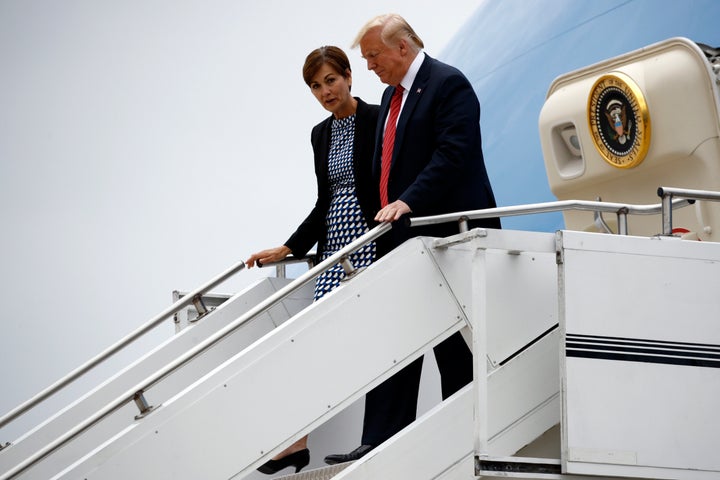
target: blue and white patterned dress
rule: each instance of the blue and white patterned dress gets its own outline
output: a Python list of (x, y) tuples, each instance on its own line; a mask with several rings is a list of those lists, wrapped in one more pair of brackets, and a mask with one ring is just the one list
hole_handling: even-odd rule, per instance
[[(328, 176), (331, 192), (330, 206), (326, 218), (327, 238), (321, 257), (321, 262), (368, 231), (368, 226), (360, 207), (356, 192), (353, 169), (353, 145), (355, 129), (355, 114), (341, 119), (333, 119), (331, 130), (330, 149), (328, 157)], [(317, 277), (313, 300), (317, 300), (337, 286), (345, 275), (342, 266), (338, 264)], [(349, 257), (354, 267), (359, 268), (371, 264), (376, 257), (376, 247), (374, 242), (366, 245)]]

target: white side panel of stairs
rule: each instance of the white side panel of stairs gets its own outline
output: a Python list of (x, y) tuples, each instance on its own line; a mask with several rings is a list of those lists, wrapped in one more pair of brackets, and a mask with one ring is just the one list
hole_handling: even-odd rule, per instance
[[(531, 443), (560, 421), (559, 330), (557, 326), (557, 272), (554, 235), (507, 231), (477, 230), (439, 241), (423, 239), (443, 276), (461, 305), (474, 319), (474, 334), (486, 337), (493, 356), (503, 362), (486, 361), (484, 356), (476, 360), (476, 373), (483, 372), (488, 380), (483, 384), (487, 389), (481, 397), (479, 387), (470, 385), (437, 406), (405, 429), (333, 478), (337, 480), (388, 479), (414, 479), (465, 480), (474, 479), (475, 425), (474, 403), (484, 406), (490, 413), (487, 429), (490, 453), (509, 456)], [(310, 472), (284, 478), (296, 480), (327, 478), (321, 468), (315, 475)], [(479, 334), (478, 324), (487, 325), (488, 335)], [(433, 244), (452, 245), (448, 247), (432, 248)], [(477, 297), (485, 299), (479, 305)]]
[(567, 472), (576, 474), (653, 478), (720, 479), (720, 410), (718, 404), (720, 391), (720, 244), (713, 242), (695, 242), (666, 237), (654, 238), (592, 235), (587, 233), (563, 231), (558, 234), (563, 248), (561, 303), (565, 310), (561, 324), (564, 340), (562, 361), (564, 404), (563, 417), (564, 462)]
[[(488, 229), (476, 230), (433, 242), (441, 245), (446, 242), (453, 245), (449, 248), (436, 248), (432, 250), (434, 258), (461, 304), (468, 310), (476, 303), (474, 324), (479, 322), (479, 315), (486, 319), (480, 327), (486, 330), (486, 353), (491, 366), (497, 366), (558, 323), (557, 304), (557, 270), (554, 234), (546, 233)], [(476, 272), (467, 270), (472, 265)]]
[[(63, 456), (62, 450), (19, 478), (96, 479), (132, 478), (207, 479), (243, 478), (287, 444), (315, 429), (407, 363), (471, 322), (476, 332), (486, 330), (478, 347), (484, 352), (475, 363), (487, 381), (466, 388), (348, 469), (339, 478), (409, 478), (461, 479), (473, 478), (473, 397), (494, 413), (485, 427), (493, 455), (511, 455), (558, 422), (558, 338), (552, 328), (557, 319), (554, 235), (520, 232), (475, 230), (444, 240), (421, 238), (411, 240), (278, 328), (271, 323), (256, 331), (251, 324), (241, 330), (255, 331), (241, 343), (221, 342), (223, 357), (207, 352), (170, 377), (172, 386), (149, 388), (144, 394), (155, 410), (140, 420), (133, 419), (138, 412), (132, 404), (112, 414), (113, 426), (104, 422), (72, 441), (73, 456)], [(224, 325), (255, 304), (230, 301), (175, 338), (182, 338), (225, 310)], [(144, 364), (138, 376), (145, 378), (149, 373)], [(80, 446), (87, 453), (79, 459)]]
[[(466, 318), (420, 238), (408, 242), (287, 322), (222, 364), (182, 392), (166, 401), (150, 414), (133, 424), (56, 478), (113, 479), (142, 478), (165, 479), (210, 479), (241, 478), (291, 441), (315, 428), (393, 373), (466, 324)], [(145, 394), (153, 397), (152, 390)]]
[(563, 231), (557, 233), (560, 328), (560, 339), (561, 420), (555, 442), (560, 446), (558, 455), (551, 458), (524, 451), (515, 456), (506, 456), (490, 447), (490, 456), (480, 457), (482, 478), (509, 478), (575, 480), (584, 479), (714, 479), (719, 477), (720, 463), (717, 456), (719, 414), (716, 406), (720, 391), (720, 331), (718, 327), (720, 260), (720, 243), (686, 241), (676, 237), (637, 237)]
[[(72, 404), (14, 442), (0, 453), (0, 474), (8, 471), (112, 401), (119, 395), (131, 388), (165, 365), (220, 329), (290, 282), (290, 280), (278, 278), (266, 278), (243, 290), (193, 324), (168, 340)], [(199, 360), (184, 368), (181, 375), (171, 375), (153, 388), (149, 401), (160, 403), (172, 397), (224, 361), (282, 323), (312, 301), (312, 285), (307, 285), (282, 302), (245, 324), (224, 340), (203, 354)], [(89, 452), (135, 423), (134, 417), (139, 412), (132, 404), (117, 411), (82, 435), (73, 439), (66, 445), (14, 478), (46, 480), (77, 461)]]
[[(474, 401), (476, 393), (473, 385), (469, 385), (424, 415), (414, 423), (333, 478), (337, 480), (396, 479), (410, 478), (414, 480), (428, 479), (457, 480), (475, 479), (474, 460)], [(502, 424), (502, 419), (493, 419), (490, 449), (498, 455), (513, 455), (519, 448), (533, 441), (543, 432), (559, 421), (560, 411), (558, 368), (559, 333), (555, 331), (493, 373), (488, 381), (490, 401), (494, 406), (505, 405), (518, 406), (515, 410), (505, 409), (505, 418), (518, 418), (516, 422)], [(521, 396), (538, 398), (539, 406), (529, 408), (514, 400)], [(547, 380), (554, 373), (556, 378)]]
[(480, 455), (511, 455), (537, 439), (560, 420), (559, 395), (560, 391), (556, 248), (554, 235), (545, 233), (489, 230), (473, 268), (473, 283), (475, 290), (473, 313), (476, 401), (476, 453)]
[[(472, 458), (473, 448), (473, 402), (472, 385), (468, 385), (424, 415), (395, 436), (334, 477), (334, 480), (386, 479), (429, 479), (438, 478), (457, 463), (462, 463), (467, 457)], [(470, 469), (445, 478), (450, 479), (474, 479), (472, 463)]]
[[(399, 475), (408, 469), (417, 468), (411, 478), (440, 478), (455, 479), (474, 478), (473, 451), (490, 455), (510, 456), (534, 442), (560, 421), (559, 331), (558, 322), (556, 244), (554, 234), (488, 230), (471, 232), (435, 242), (436, 245), (451, 244), (449, 248), (434, 248), (434, 257), (462, 305), (468, 306), (472, 320), (476, 374), (474, 397), (475, 412), (467, 411), (465, 419), (469, 424), (455, 424), (442, 435), (413, 433), (413, 428), (422, 431), (419, 425), (409, 427), (390, 442), (403, 442), (409, 451), (419, 451), (417, 455), (395, 460), (392, 472)], [(458, 435), (473, 422), (477, 437), (484, 437), (482, 442), (473, 435), (473, 443), (466, 444), (464, 453), (457, 449), (452, 455), (446, 448), (449, 436)], [(338, 478), (349, 478), (353, 471), (363, 468), (364, 459)], [(377, 470), (371, 475), (354, 478), (394, 478)], [(380, 459), (384, 458), (386, 450), (381, 448), (371, 453)], [(446, 467), (441, 473), (433, 470), (434, 461)], [(441, 408), (452, 408), (443, 404)], [(559, 444), (556, 453), (559, 457)]]

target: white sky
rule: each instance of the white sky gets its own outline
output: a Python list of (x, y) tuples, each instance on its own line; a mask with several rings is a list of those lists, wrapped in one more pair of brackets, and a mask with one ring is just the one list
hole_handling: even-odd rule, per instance
[[(0, 303), (2, 310), (0, 325), (0, 415), (17, 405), (171, 305), (173, 290), (190, 291), (256, 250), (281, 244), (310, 210), (316, 197), (309, 135), (311, 127), (328, 115), (311, 95), (300, 74), (305, 55), (318, 46), (332, 44), (346, 49), (354, 69), (353, 94), (377, 104), (383, 87), (350, 45), (362, 23), (378, 13), (397, 12), (405, 16), (424, 41), (428, 54), (442, 58), (441, 52), (482, 0), (452, 0), (440, 3), (429, 0), (374, 0), (310, 3), (293, 0), (217, 1), (2, 0), (0, 6)], [(218, 290), (229, 294), (274, 271), (253, 269)], [(171, 319), (161, 334), (172, 334)], [(0, 434), (0, 442), (14, 440)]]

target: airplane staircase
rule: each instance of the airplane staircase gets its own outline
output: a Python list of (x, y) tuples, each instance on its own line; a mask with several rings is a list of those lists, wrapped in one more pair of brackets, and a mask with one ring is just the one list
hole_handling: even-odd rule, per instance
[[(316, 428), (385, 379), (460, 329), (472, 343), (469, 326), (476, 311), (488, 312), (497, 320), (489, 329), (487, 360), (491, 374), (489, 382), (501, 397), (506, 389), (499, 387), (520, 363), (536, 363), (535, 348), (525, 345), (540, 336), (545, 347), (538, 355), (552, 357), (557, 343), (553, 338), (555, 273), (552, 235), (523, 233), (544, 245), (542, 251), (525, 260), (531, 245), (512, 247), (513, 253), (477, 254), (494, 250), (477, 244), (502, 238), (511, 232), (475, 230), (447, 239), (415, 238), (352, 278), (321, 301), (302, 309), (309, 294), (298, 294), (297, 284), (307, 289), (311, 275), (284, 286), (262, 284), (234, 296), (196, 322), (0, 452), (1, 478), (242, 478), (289, 443)], [(403, 436), (376, 449), (369, 458), (392, 459), (394, 450), (419, 452), (430, 438), (442, 439), (444, 455), (430, 455), (439, 474), (457, 462), (472, 464), (472, 402), (470, 386), (429, 413)], [(514, 266), (540, 267), (547, 278), (538, 284), (549, 290), (512, 304), (520, 309), (524, 319), (499, 305), (509, 297), (498, 278), (533, 289), (520, 269), (514, 278), (499, 271), (508, 267), (499, 257), (507, 257)], [(558, 421), (557, 386), (544, 390), (538, 403), (552, 413), (532, 435), (538, 436)], [(502, 436), (512, 423), (522, 421), (525, 405), (492, 427)], [(256, 305), (258, 299), (278, 288), (282, 302)], [(533, 302), (542, 300), (545, 314), (539, 316)], [(485, 288), (489, 291), (479, 300), (473, 291)], [(508, 441), (516, 450), (529, 441)], [(414, 465), (396, 465), (408, 474)], [(347, 469), (342, 475), (368, 475)], [(524, 336), (517, 335), (517, 328), (527, 328)], [(383, 225), (370, 234), (383, 234)], [(437, 429), (451, 429), (438, 437)], [(473, 477), (468, 469), (460, 478)], [(489, 283), (486, 275), (499, 276)], [(457, 437), (454, 447), (446, 440)]]
[[(127, 366), (0, 450), (0, 475), (4, 478), (52, 478), (58, 471), (58, 466), (72, 463), (134, 421), (139, 412), (129, 408), (132, 401), (119, 408), (107, 409), (107, 405), (128, 394), (136, 402), (144, 401), (144, 396), (137, 387), (148, 377), (169, 363), (173, 362), (206, 340), (229, 323), (290, 283), (288, 278), (268, 278), (260, 280), (215, 307), (207, 308), (203, 299), (205, 293), (245, 267), (242, 263), (231, 268), (195, 291), (188, 294), (173, 305), (55, 384), (3, 417), (2, 424), (7, 424), (33, 408), (42, 406), (43, 401), (65, 388), (69, 388), (84, 375), (174, 315), (177, 323), (179, 315), (191, 308), (196, 314), (191, 320), (185, 319), (185, 327), (174, 336)], [(207, 351), (182, 372), (182, 379), (175, 373), (153, 386), (153, 394), (167, 399), (199, 378), (234, 353), (242, 349), (292, 316), (312, 301), (312, 285), (304, 285), (256, 316), (241, 328), (227, 335), (220, 344)], [(63, 447), (40, 456), (56, 440), (65, 440)], [(88, 423), (88, 417), (106, 409), (101, 422)], [(86, 428), (81, 434), (66, 435), (84, 423)], [(23, 473), (19, 473), (23, 466), (32, 464), (32, 468)]]
[[(459, 330), (472, 347), (475, 359), (475, 380), (359, 461), (330, 470), (303, 472), (294, 478), (414, 478), (465, 479), (497, 475), (497, 465), (510, 466), (518, 477), (518, 464), (547, 464), (552, 473), (525, 472), (518, 478), (564, 478), (559, 471), (564, 439), (559, 439), (563, 416), (563, 338), (560, 267), (557, 234), (464, 228), (466, 219), (573, 208), (617, 212), (619, 225), (629, 213), (658, 213), (662, 206), (636, 206), (584, 201), (564, 202), (456, 213), (461, 233), (447, 238), (413, 238), (364, 270), (353, 270), (346, 255), (390, 229), (383, 224), (295, 280), (280, 287), (263, 300), (254, 288), (236, 295), (24, 437), (0, 451), (0, 479), (223, 479), (256, 476), (255, 469), (289, 444), (333, 418), (375, 386)], [(337, 262), (345, 265), (348, 280), (321, 300), (307, 306), (307, 287), (316, 274)], [(414, 223), (442, 221), (446, 218), (413, 219)], [(670, 207), (688, 204), (681, 199), (670, 202)], [(587, 233), (594, 237), (624, 237)]]

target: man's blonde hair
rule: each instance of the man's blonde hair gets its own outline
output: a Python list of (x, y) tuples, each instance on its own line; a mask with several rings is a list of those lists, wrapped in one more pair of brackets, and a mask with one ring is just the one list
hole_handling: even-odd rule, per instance
[(355, 48), (359, 46), (361, 40), (370, 30), (376, 27), (381, 27), (380, 35), (383, 42), (387, 45), (395, 45), (403, 38), (407, 39), (411, 49), (416, 52), (425, 47), (423, 42), (404, 18), (398, 14), (390, 13), (388, 14), (378, 15), (370, 20), (361, 28), (351, 46), (351, 48)]

